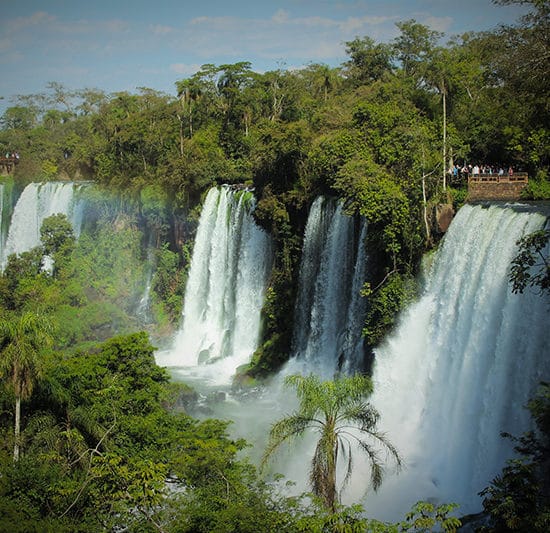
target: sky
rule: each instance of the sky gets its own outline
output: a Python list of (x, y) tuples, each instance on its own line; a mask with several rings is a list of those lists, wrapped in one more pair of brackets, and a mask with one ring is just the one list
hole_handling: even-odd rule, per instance
[(446, 38), (469, 31), (480, 31), (515, 22), (525, 9), (520, 6), (496, 6), (489, 0), (130, 0), (0, 0), (0, 112), (13, 103), (13, 95), (45, 92), (48, 82), (59, 82), (69, 89), (95, 88), (109, 93), (121, 91), (135, 92), (141, 86), (175, 95), (175, 82), (190, 76), (206, 63), (221, 64), (250, 61), (254, 71), (263, 72), (280, 68), (299, 68), (311, 63), (323, 63), (336, 67), (346, 61), (345, 43), (357, 37), (369, 36), (377, 42), (388, 42), (398, 35), (397, 22), (412, 19), (444, 33)]

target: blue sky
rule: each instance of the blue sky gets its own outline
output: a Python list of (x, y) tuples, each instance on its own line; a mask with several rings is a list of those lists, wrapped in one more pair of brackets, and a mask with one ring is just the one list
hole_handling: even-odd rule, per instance
[(253, 70), (261, 72), (280, 68), (293, 68), (316, 62), (337, 66), (346, 60), (344, 42), (367, 35), (380, 42), (387, 42), (397, 35), (396, 22), (413, 18), (450, 37), (464, 32), (491, 29), (502, 23), (514, 23), (522, 12), (519, 6), (496, 6), (489, 0), (265, 0), (109, 0), (0, 0), (0, 106), (3, 110), (14, 94), (42, 93), (49, 81), (59, 82), (71, 89), (98, 88), (108, 92), (135, 91), (137, 87), (147, 87), (174, 94), (176, 80), (190, 76), (204, 63), (218, 64), (251, 61)]

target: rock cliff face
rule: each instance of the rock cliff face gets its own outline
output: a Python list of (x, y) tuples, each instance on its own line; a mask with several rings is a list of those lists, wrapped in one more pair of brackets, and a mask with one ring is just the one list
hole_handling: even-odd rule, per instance
[(452, 221), (455, 214), (452, 204), (440, 204), (436, 206), (435, 213), (436, 231), (439, 233), (445, 233), (449, 227)]

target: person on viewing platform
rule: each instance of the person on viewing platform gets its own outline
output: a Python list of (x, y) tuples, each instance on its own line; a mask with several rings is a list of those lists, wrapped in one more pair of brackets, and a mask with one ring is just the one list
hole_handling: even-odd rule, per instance
[(513, 176), (514, 171), (513, 170), (512, 166), (510, 166), (508, 170), (508, 174), (509, 176)]
[(474, 165), (472, 172), (473, 176), (478, 176), (480, 174), (480, 170), (478, 164)]

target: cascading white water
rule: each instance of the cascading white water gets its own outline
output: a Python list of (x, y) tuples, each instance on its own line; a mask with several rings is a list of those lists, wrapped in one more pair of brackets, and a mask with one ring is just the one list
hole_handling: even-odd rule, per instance
[(419, 301), (405, 312), (396, 331), (376, 352), (374, 375), (375, 393), (371, 401), (381, 413), (380, 426), (403, 456), (406, 465), (402, 474), (387, 478), (378, 494), (370, 495), (366, 501), (368, 513), (387, 520), (401, 516), (418, 500), (432, 498), (440, 502), (460, 503), (460, 513), (481, 511), (481, 500), (478, 494), (500, 470), (512, 453), (510, 443), (499, 435), (502, 430), (518, 435), (529, 427), (529, 415), (524, 407), (539, 382), (550, 377), (549, 298), (529, 292), (521, 295), (511, 293), (508, 281), (510, 263), (517, 250), (516, 242), (522, 235), (542, 228), (546, 218), (541, 214), (496, 206), (485, 208), (469, 205), (461, 208), (451, 225), (428, 276), (425, 292)]
[(146, 268), (143, 293), (138, 303), (135, 314), (143, 325), (151, 322), (151, 291), (153, 279), (154, 262), (154, 248), (150, 245), (147, 252)]
[(15, 253), (19, 254), (40, 245), (40, 228), (44, 219), (54, 214), (64, 213), (72, 223), (75, 235), (79, 234), (82, 221), (82, 203), (75, 201), (75, 190), (81, 186), (70, 182), (48, 182), (46, 183), (32, 183), (26, 186), (16, 204), (13, 213), (6, 242), (1, 252), (1, 264), (4, 269), (9, 255)]
[(195, 367), (199, 365), (211, 366), (212, 371), (207, 379), (220, 383), (228, 383), (237, 367), (249, 361), (259, 342), (261, 322), (260, 318), (266, 286), (272, 263), (272, 245), (269, 236), (256, 225), (251, 215), (254, 199), (249, 191), (234, 191), (226, 187), (210, 189), (201, 212), (184, 300), (183, 325), (176, 338), (174, 348), (159, 358), (168, 366)]
[(307, 367), (315, 365), (316, 371), (329, 378), (341, 367), (345, 370), (350, 370), (361, 365), (363, 357), (362, 325), (365, 311), (365, 302), (359, 293), (365, 278), (366, 261), (365, 240), (367, 225), (363, 219), (358, 230), (355, 219), (343, 214), (341, 204), (319, 196), (312, 205), (306, 226), (299, 279), (299, 287), (296, 304), (293, 352), (298, 362), (303, 361)]
[(14, 188), (12, 182), (2, 182), (0, 185), (0, 264), (2, 257), (2, 250), (4, 249), (8, 233), (14, 205), (13, 204)]
[(0, 260), (1, 258), (1, 254), (4, 247), (5, 235), (5, 230), (3, 222), (4, 216), (4, 184), (0, 182)]

